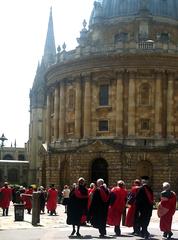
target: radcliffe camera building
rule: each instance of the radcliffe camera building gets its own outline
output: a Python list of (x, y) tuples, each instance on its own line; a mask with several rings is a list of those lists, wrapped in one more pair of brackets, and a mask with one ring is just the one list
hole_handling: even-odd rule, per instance
[(67, 51), (65, 44), (56, 51), (53, 28), (52, 10), (50, 15), (44, 53), (41, 62), (38, 67), (32, 88), (30, 92), (30, 117), (28, 157), (30, 162), (30, 179), (31, 183), (35, 182), (47, 186), (51, 183), (55, 183), (58, 187), (75, 182), (78, 177), (83, 176), (89, 182), (94, 181), (99, 177), (104, 178), (108, 185), (113, 185), (119, 179), (125, 180), (129, 188), (134, 179), (144, 175), (149, 175), (154, 191), (159, 193), (162, 181), (170, 181), (173, 189), (178, 191), (178, 47), (178, 0), (105, 0), (94, 2), (93, 10), (88, 24), (84, 21), (78, 40), (78, 45), (73, 51)]

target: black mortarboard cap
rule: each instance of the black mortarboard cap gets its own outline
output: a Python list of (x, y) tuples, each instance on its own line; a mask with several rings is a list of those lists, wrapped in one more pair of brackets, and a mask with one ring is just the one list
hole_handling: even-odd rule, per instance
[(149, 176), (142, 176), (141, 179), (143, 180), (147, 180), (148, 181), (149, 180)]

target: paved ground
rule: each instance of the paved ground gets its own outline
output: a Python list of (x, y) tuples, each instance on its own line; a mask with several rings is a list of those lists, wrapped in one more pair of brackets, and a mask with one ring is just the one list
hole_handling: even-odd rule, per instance
[[(66, 215), (64, 212), (64, 208), (62, 205), (58, 205), (57, 212), (57, 216), (48, 216), (47, 213), (40, 215), (40, 223), (37, 227), (32, 226), (31, 221), (32, 216), (25, 212), (24, 221), (14, 221), (14, 209), (12, 205), (10, 208), (10, 212), (8, 217), (2, 217), (2, 212), (0, 209), (0, 240), (44, 240), (71, 239), (76, 239), (76, 237), (69, 237), (71, 230), (71, 226), (66, 225)], [(113, 227), (107, 227), (107, 233), (109, 239), (114, 239), (127, 240), (127, 239), (134, 240), (138, 240), (142, 238), (138, 237), (131, 236), (132, 229), (122, 226), (121, 226), (122, 236), (116, 238), (113, 231)], [(156, 240), (162, 239), (162, 234), (159, 229), (159, 220), (156, 214), (156, 211), (154, 211), (149, 227), (149, 230), (151, 234), (151, 239)], [(99, 239), (99, 235), (97, 230), (92, 228), (91, 226), (86, 226), (81, 228), (81, 234), (83, 235), (83, 239)], [(174, 216), (173, 225), (172, 227), (174, 235), (172, 239), (178, 240), (178, 210)]]

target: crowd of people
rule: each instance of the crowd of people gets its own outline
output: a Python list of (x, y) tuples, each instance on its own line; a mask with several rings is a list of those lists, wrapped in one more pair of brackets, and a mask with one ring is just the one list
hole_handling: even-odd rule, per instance
[[(152, 214), (153, 207), (155, 203), (152, 189), (149, 185), (149, 179), (146, 175), (139, 179), (134, 179), (132, 188), (128, 191), (125, 182), (122, 180), (117, 181), (116, 187), (108, 188), (103, 179), (99, 179), (94, 183), (90, 184), (89, 188), (87, 188), (85, 180), (83, 177), (79, 178), (77, 183), (73, 183), (72, 187), (65, 185), (63, 190), (59, 192), (52, 183), (48, 190), (41, 186), (38, 188), (31, 186), (27, 188), (22, 186), (11, 188), (7, 182), (5, 182), (3, 187), (0, 188), (0, 207), (3, 211), (2, 216), (8, 216), (10, 202), (23, 204), (28, 214), (31, 214), (32, 206), (32, 198), (33, 192), (38, 191), (39, 195), (39, 206), (41, 215), (45, 213), (45, 208), (47, 209), (47, 213), (51, 216), (56, 214), (57, 203), (59, 202), (59, 197), (60, 193), (62, 197), (60, 203), (65, 206), (66, 220), (67, 224), (72, 225), (72, 231), (70, 236), (74, 236), (81, 237), (80, 230), (80, 226), (88, 224), (98, 229), (100, 238), (107, 237), (106, 227), (107, 225), (114, 226), (114, 232), (116, 236), (121, 236), (121, 221), (124, 226), (133, 227), (133, 235), (148, 239), (150, 238), (150, 234), (148, 231), (148, 227)], [(160, 200), (157, 207), (157, 213), (160, 220), (160, 229), (163, 233), (163, 237), (167, 239), (171, 238), (173, 234), (171, 230), (172, 223), (172, 219), (176, 209), (176, 194), (171, 189), (169, 182), (164, 182), (162, 191), (160, 194)]]
[[(121, 236), (121, 229), (120, 227), (122, 219), (122, 224), (128, 227), (133, 227), (133, 235), (141, 237), (145, 239), (150, 239), (150, 235), (148, 228), (152, 214), (153, 207), (155, 203), (152, 189), (149, 185), (149, 179), (146, 175), (141, 178), (134, 180), (133, 185), (130, 191), (127, 190), (124, 181), (118, 180), (117, 185), (109, 189), (105, 184), (103, 179), (97, 179), (96, 185), (92, 182), (87, 190), (85, 181), (82, 177), (78, 179), (78, 183), (71, 189), (68, 200), (67, 209), (67, 224), (72, 225), (73, 229), (72, 228), (71, 236), (75, 235), (81, 238), (80, 230), (80, 226), (86, 223), (90, 223), (93, 227), (98, 229), (100, 238), (107, 237), (106, 227), (107, 225), (114, 226), (114, 231), (116, 236)], [(160, 201), (158, 205), (157, 213), (160, 220), (160, 229), (163, 233), (163, 238), (170, 239), (173, 234), (171, 230), (172, 219), (176, 209), (176, 194), (172, 191), (169, 182), (163, 182), (163, 190), (160, 196)]]
[(43, 213), (44, 215), (45, 211), (45, 207), (47, 209), (47, 213), (50, 215), (56, 215), (56, 211), (58, 200), (58, 192), (53, 183), (47, 190), (42, 186), (41, 185), (38, 189), (34, 186), (30, 185), (30, 186), (26, 188), (22, 186), (18, 186), (12, 187), (9, 186), (8, 182), (5, 182), (3, 187), (0, 188), (0, 208), (2, 208), (3, 212), (2, 216), (8, 216), (8, 215), (9, 208), (11, 200), (14, 204), (22, 204), (24, 205), (24, 209), (26, 209), (28, 214), (31, 214), (32, 208), (32, 198), (33, 192), (37, 192), (38, 190), (39, 196), (39, 209), (41, 214)]

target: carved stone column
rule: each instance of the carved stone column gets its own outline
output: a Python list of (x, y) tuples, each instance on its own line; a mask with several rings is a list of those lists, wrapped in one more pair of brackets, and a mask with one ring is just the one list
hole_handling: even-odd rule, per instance
[(48, 143), (50, 142), (51, 128), (51, 121), (50, 117), (51, 119), (50, 113), (51, 115), (51, 108), (50, 97), (50, 93), (48, 93), (47, 98), (47, 103), (46, 118), (46, 142)]
[(80, 77), (79, 75), (77, 80), (76, 78), (76, 94), (75, 109), (75, 136), (76, 138), (80, 138), (81, 136), (81, 100), (82, 102), (81, 95), (81, 84)]
[(58, 139), (59, 135), (59, 123), (58, 125), (59, 121), (59, 90), (58, 86), (56, 86), (54, 96), (54, 141), (56, 141)]
[(173, 73), (169, 73), (168, 76), (168, 81), (167, 98), (167, 137), (169, 137), (173, 136), (173, 127), (174, 123), (173, 106), (173, 94), (174, 88), (173, 90), (174, 86), (174, 77)]
[(135, 136), (135, 101), (136, 103), (135, 94), (135, 82), (136, 72), (129, 72), (129, 91), (128, 108), (128, 136), (133, 137)]
[(120, 136), (120, 138), (123, 134), (123, 72), (119, 72), (117, 76), (116, 94), (116, 136)]
[(162, 72), (157, 72), (156, 75), (155, 93), (155, 134), (158, 138), (159, 137), (162, 135), (162, 130), (161, 117), (162, 101)]
[(91, 88), (90, 77), (91, 76), (87, 75), (85, 77), (85, 84), (84, 101), (84, 138), (86, 138), (90, 137), (91, 127)]
[(59, 119), (59, 137), (60, 139), (64, 139), (65, 133), (65, 88), (64, 81), (61, 81), (60, 86), (60, 104)]

